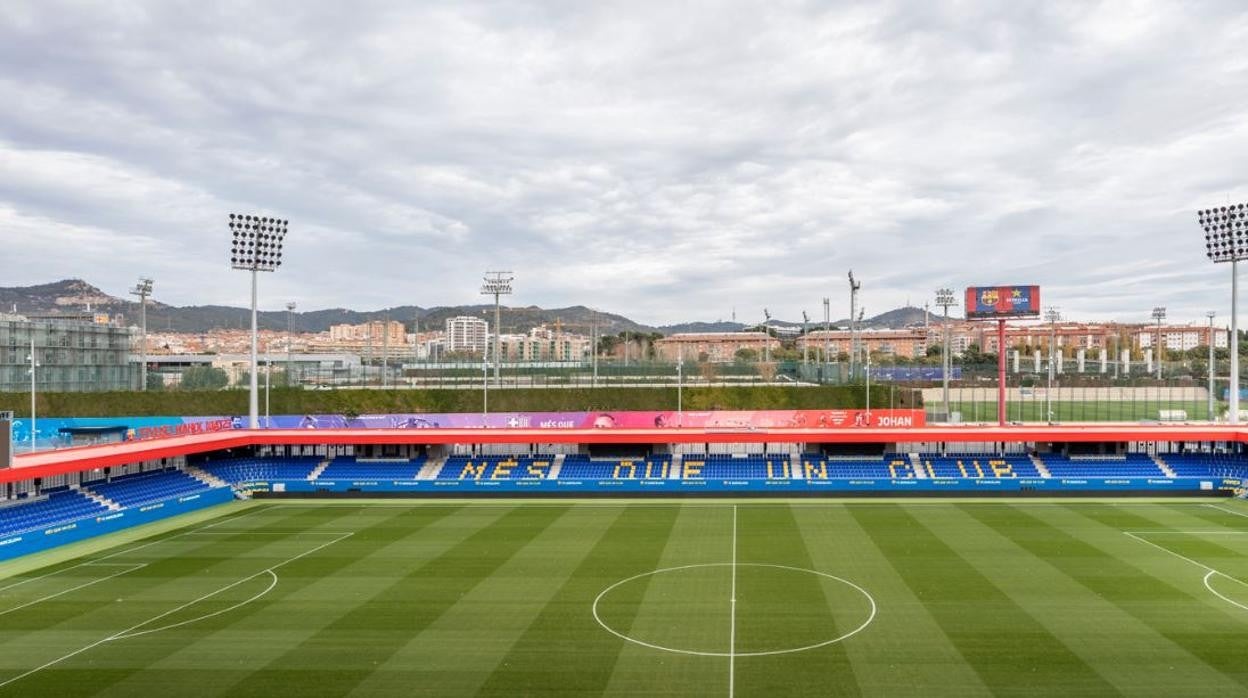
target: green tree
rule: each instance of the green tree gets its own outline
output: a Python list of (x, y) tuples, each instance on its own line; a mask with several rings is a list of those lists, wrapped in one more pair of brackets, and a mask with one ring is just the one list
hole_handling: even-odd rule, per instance
[(734, 354), (734, 359), (739, 363), (745, 363), (754, 362), (758, 360), (759, 355), (757, 350), (747, 347), (740, 347)]
[(149, 391), (156, 391), (163, 390), (165, 386), (163, 378), (160, 374), (149, 371), (146, 375), (146, 389)]
[(181, 385), (182, 389), (189, 390), (218, 390), (227, 386), (229, 382), (228, 375), (223, 369), (209, 366), (193, 366), (183, 370)]

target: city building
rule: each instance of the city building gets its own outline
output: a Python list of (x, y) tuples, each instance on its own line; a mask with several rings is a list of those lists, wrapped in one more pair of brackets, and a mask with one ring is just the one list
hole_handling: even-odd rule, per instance
[(704, 359), (710, 362), (721, 363), (734, 361), (739, 350), (746, 349), (756, 352), (760, 360), (764, 355), (766, 346), (772, 351), (778, 351), (783, 345), (780, 341), (762, 332), (712, 332), (708, 333), (679, 333), (657, 340), (654, 345), (658, 360), (672, 362), (682, 359), (686, 361), (696, 361)]
[(407, 344), (407, 334), (403, 324), (397, 321), (371, 321), (357, 325), (343, 324), (331, 326), (329, 332), (331, 344), (357, 346), (370, 344), (374, 346), (380, 346), (386, 344), (392, 347)]
[(23, 392), (31, 390), (30, 361), (32, 334), (34, 339), (35, 381), (37, 391), (63, 391), (72, 392), (129, 390), (138, 388), (139, 365), (131, 361), (132, 332), (120, 318), (97, 313), (86, 313), (79, 315), (32, 316), (0, 314), (0, 392)]
[(532, 328), (527, 335), (503, 335), (500, 340), (500, 353), (504, 361), (514, 362), (533, 361), (583, 361), (590, 357), (592, 340), (585, 336), (561, 332), (545, 326)]
[[(864, 349), (872, 354), (878, 354), (910, 358), (917, 358), (925, 356), (929, 340), (929, 333), (920, 327), (907, 329), (873, 329), (865, 328), (857, 333), (860, 351)], [(846, 329), (818, 330), (809, 332), (807, 336), (797, 340), (798, 351), (804, 351), (808, 341), (812, 352), (822, 351), (826, 347), (830, 356), (834, 358), (843, 353), (849, 355), (851, 348), (851, 332)]]
[(469, 316), (457, 316), (446, 320), (445, 348), (447, 352), (474, 352), (479, 353), (484, 351), (489, 337), (488, 324), (484, 319)]

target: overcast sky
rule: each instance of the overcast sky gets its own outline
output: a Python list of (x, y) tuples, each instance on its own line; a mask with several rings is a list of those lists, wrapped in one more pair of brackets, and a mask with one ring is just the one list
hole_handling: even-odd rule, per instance
[(247, 275), (229, 270), (227, 213), (256, 212), (290, 219), (285, 265), (262, 279), (262, 307), (375, 307), (478, 303), (481, 271), (500, 268), (516, 272), (514, 304), (591, 305), (650, 324), (717, 319), (761, 320), (763, 306), (779, 318), (822, 317), (821, 297), (831, 297), (834, 317), (848, 315), (847, 270), (861, 279), (867, 314), (925, 301), (941, 286), (1032, 282), (1068, 317), (1143, 320), (1158, 303), (1176, 320), (1202, 320), (1207, 308), (1228, 315), (1230, 268), (1207, 263), (1195, 209), (1248, 199), (1248, 8), (1242, 0), (1222, 2), (982, 2), (758, 3), (570, 2), (61, 2), (6, 0), (0, 12), (0, 286), (24, 285), (80, 276), (119, 296), (142, 274), (156, 278), (156, 300), (176, 304), (247, 304)]

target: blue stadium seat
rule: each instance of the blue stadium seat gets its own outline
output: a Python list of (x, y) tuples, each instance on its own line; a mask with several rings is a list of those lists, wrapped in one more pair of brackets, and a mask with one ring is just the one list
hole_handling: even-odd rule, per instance
[(529, 479), (547, 479), (555, 460), (554, 455), (526, 455), (450, 456), (436, 475), (438, 480), (506, 480)]
[(1233, 477), (1243, 478), (1248, 477), (1248, 457), (1230, 454), (1198, 453), (1191, 452), (1180, 454), (1165, 454), (1160, 457), (1179, 477), (1204, 477), (1208, 478)]
[(360, 461), (356, 456), (344, 456), (335, 458), (319, 476), (321, 480), (338, 479), (403, 480), (414, 480), (426, 461), (426, 457), (422, 455), (412, 460), (392, 460)]
[(810, 480), (864, 478), (906, 479), (915, 477), (908, 455), (893, 453), (884, 455), (878, 458), (851, 458), (812, 453), (802, 454), (800, 466), (802, 479)]
[(1041, 476), (1035, 465), (1027, 455), (1019, 454), (953, 454), (949, 455), (931, 454), (920, 454), (920, 460), (929, 477), (940, 478), (1033, 478)]
[(157, 472), (143, 473), (123, 476), (107, 481), (88, 483), (85, 488), (124, 507), (135, 506), (212, 489), (206, 483), (180, 470), (164, 470)]
[(243, 457), (222, 459), (203, 463), (198, 467), (232, 484), (288, 480), (306, 480), (323, 458), (316, 456), (276, 458)]
[(0, 507), (0, 535), (7, 535), (33, 529), (41, 529), (82, 518), (101, 514), (109, 510), (105, 506), (78, 491), (65, 488), (58, 488), (46, 496)]
[(1161, 477), (1166, 475), (1148, 454), (1130, 453), (1125, 455), (1105, 456), (1082, 456), (1073, 458), (1057, 454), (1044, 454), (1039, 457), (1054, 477)]

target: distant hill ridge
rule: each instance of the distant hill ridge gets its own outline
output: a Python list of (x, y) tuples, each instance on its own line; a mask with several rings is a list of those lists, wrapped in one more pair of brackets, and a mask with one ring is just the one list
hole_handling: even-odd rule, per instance
[[(0, 287), (0, 311), (39, 314), (81, 312), (88, 308), (112, 314), (123, 314), (131, 323), (138, 320), (138, 299), (118, 298), (81, 279), (67, 279), (50, 283), (24, 287)], [(411, 330), (418, 325), (421, 330), (444, 327), (447, 318), (466, 315), (492, 320), (493, 305), (476, 305), (423, 307), (406, 305), (371, 311), (359, 311), (343, 308), (297, 311), (291, 314), (291, 328), (297, 332), (325, 332), (334, 324), (355, 324), (386, 319), (402, 322)], [(250, 326), (250, 311), (246, 308), (214, 305), (173, 307), (151, 299), (148, 308), (148, 326), (151, 331), (203, 332), (220, 328), (245, 328)], [(506, 307), (502, 315), (503, 332), (525, 332), (534, 327), (559, 321), (571, 332), (589, 334), (596, 312), (584, 306), (546, 309), (534, 306)], [(727, 321), (682, 323), (657, 327), (640, 324), (622, 315), (598, 312), (595, 317), (601, 334), (614, 334), (624, 331), (670, 334), (686, 332), (724, 332), (739, 331), (759, 326)], [(869, 327), (898, 328), (923, 323), (923, 308), (906, 307), (889, 311), (864, 321)], [(262, 329), (286, 330), (288, 314), (284, 311), (260, 311), (258, 321)], [(800, 327), (800, 322), (772, 320), (774, 326)], [(822, 323), (811, 320), (810, 329), (822, 328)], [(834, 326), (848, 325), (848, 319), (834, 322)], [(933, 313), (932, 322), (940, 321)]]

